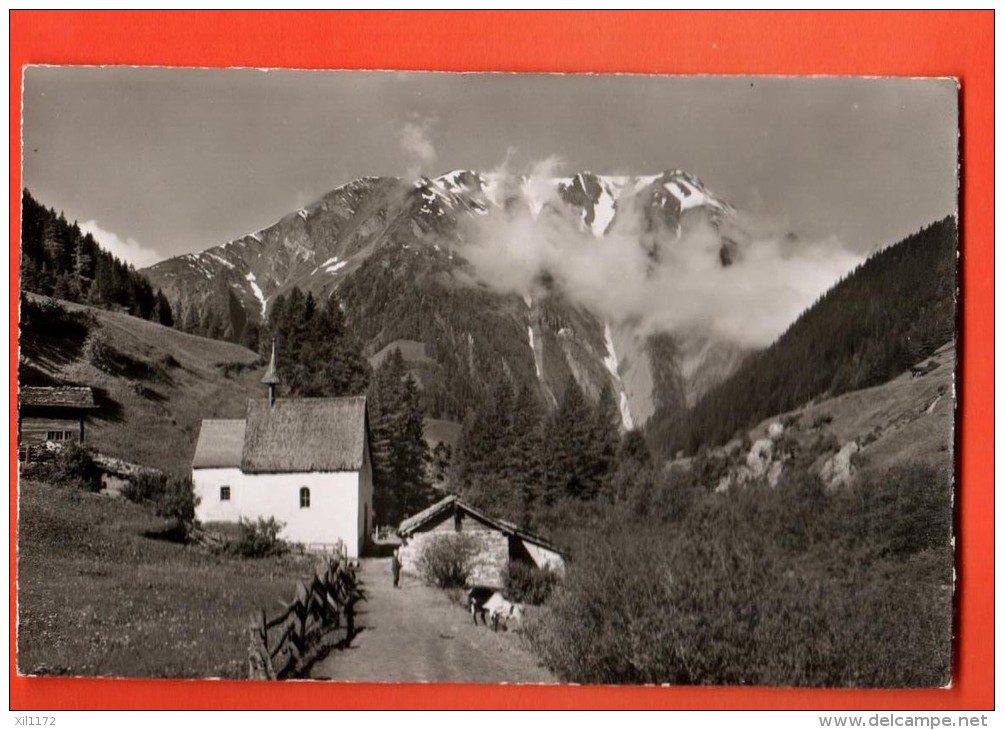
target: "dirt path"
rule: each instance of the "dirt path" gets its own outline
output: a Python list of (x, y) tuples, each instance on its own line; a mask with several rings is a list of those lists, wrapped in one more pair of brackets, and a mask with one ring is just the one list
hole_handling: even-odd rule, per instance
[(519, 646), (519, 637), (511, 632), (494, 633), (484, 626), (473, 626), (468, 613), (450, 601), (444, 593), (420, 584), (415, 579), (405, 578), (401, 589), (392, 588), (389, 559), (363, 559), (360, 574), (369, 598), (357, 611), (356, 625), (360, 630), (349, 648), (334, 651), (314, 666), (310, 674), (311, 678), (366, 682), (529, 683), (551, 683), (557, 681), (547, 670), (539, 666), (534, 656)]

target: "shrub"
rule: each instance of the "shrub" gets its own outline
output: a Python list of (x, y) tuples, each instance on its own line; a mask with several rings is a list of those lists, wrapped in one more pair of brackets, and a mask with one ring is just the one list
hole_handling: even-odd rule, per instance
[(112, 375), (133, 379), (148, 379), (161, 377), (162, 373), (149, 363), (120, 350), (112, 344), (102, 332), (94, 332), (88, 338), (85, 344), (85, 354), (88, 361), (96, 368)]
[(234, 361), (227, 361), (214, 363), (214, 366), (219, 369), (225, 378), (233, 378), (246, 371), (253, 370), (261, 366), (261, 363), (258, 359), (250, 362)]
[(533, 605), (540, 605), (547, 601), (553, 590), (560, 580), (559, 574), (549, 567), (539, 568), (535, 565), (517, 561), (511, 561), (503, 574), (503, 584), (506, 595), (513, 601)]
[(58, 337), (81, 342), (87, 335), (94, 322), (93, 316), (86, 312), (70, 311), (56, 302), (48, 299), (37, 301), (22, 294), (20, 305), (21, 310), (19, 322), (22, 330), (27, 333), (52, 335), (58, 333)]
[(575, 559), (548, 601), (548, 609), (526, 625), (528, 640), (547, 665), (566, 681), (589, 683), (752, 684), (776, 686), (840, 686), (919, 687), (943, 686), (950, 678), (952, 615), (950, 475), (913, 465), (870, 475), (851, 490), (831, 496), (806, 472), (786, 473), (776, 489), (751, 489), (701, 496), (671, 530), (653, 516), (626, 522), (620, 513), (576, 543)]
[(422, 577), (430, 584), (442, 589), (459, 588), (467, 584), (479, 551), (478, 543), (472, 535), (462, 533), (431, 535), (423, 545), (417, 559), (417, 564)]
[(122, 496), (130, 501), (141, 504), (149, 502), (166, 489), (167, 476), (157, 472), (144, 472), (129, 479), (121, 491)]
[(122, 490), (122, 495), (130, 501), (151, 506), (158, 516), (171, 519), (187, 534), (195, 520), (195, 508), (198, 503), (190, 477), (172, 477), (156, 472), (146, 472), (131, 478)]
[(918, 584), (903, 567), (890, 564), (877, 571), (873, 566), (849, 563), (840, 576), (777, 554), (749, 530), (738, 540), (725, 533), (669, 541), (661, 533), (634, 527), (597, 541), (597, 551), (570, 565), (568, 576), (549, 602), (549, 611), (527, 626), (530, 641), (547, 665), (568, 681), (590, 683), (752, 684), (780, 686), (940, 686), (950, 677), (951, 596), (936, 585)]
[(917, 464), (894, 466), (887, 470), (864, 474), (848, 497), (836, 503), (842, 508), (843, 531), (854, 539), (858, 545), (882, 557), (905, 557), (927, 549), (949, 549), (952, 535), (952, 476), (950, 471)]
[(262, 558), (287, 553), (288, 545), (278, 537), (285, 525), (273, 517), (260, 517), (253, 521), (245, 518), (240, 518), (238, 525), (238, 536), (228, 544), (227, 551), (234, 555), (245, 558)]
[(108, 342), (104, 336), (99, 333), (89, 337), (86, 344), (86, 354), (88, 362), (97, 368), (106, 372), (117, 372), (117, 361), (121, 354)]
[(49, 482), (57, 486), (76, 488), (93, 492), (99, 491), (102, 487), (100, 470), (87, 449), (73, 442), (65, 444), (55, 451), (51, 461), (31, 465), (26, 474), (38, 479)]
[(155, 511), (159, 516), (173, 519), (181, 524), (190, 525), (195, 521), (195, 508), (198, 503), (190, 477), (172, 477), (166, 482), (164, 490), (154, 498), (153, 502)]

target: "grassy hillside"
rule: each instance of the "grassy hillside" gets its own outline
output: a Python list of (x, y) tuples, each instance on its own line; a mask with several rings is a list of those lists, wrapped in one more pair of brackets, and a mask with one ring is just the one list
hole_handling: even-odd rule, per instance
[(954, 374), (956, 358), (955, 343), (948, 343), (920, 363), (929, 369), (923, 376), (905, 372), (879, 386), (857, 390), (764, 420), (749, 432), (752, 440), (766, 437), (768, 426), (778, 421), (787, 424), (786, 433), (808, 446), (810, 442), (832, 435), (834, 444), (856, 441), (862, 449), (855, 457), (855, 463), (862, 468), (883, 469), (903, 464), (920, 464), (951, 470), (954, 429)]
[(315, 564), (302, 557), (243, 560), (213, 555), (201, 549), (152, 538), (165, 524), (142, 507), (124, 500), (31, 481), (21, 482), (18, 536), (18, 672), (25, 674), (44, 674), (164, 678), (247, 677), (247, 618), (263, 607), (272, 612), (275, 606), (292, 598), (295, 583), (311, 574)]
[[(264, 370), (256, 354), (236, 344), (194, 336), (125, 314), (60, 301), (71, 321), (46, 325), (44, 316), (33, 325), (23, 316), (19, 377), (23, 385), (74, 384), (94, 387), (99, 410), (86, 424), (87, 442), (104, 454), (177, 473), (188, 472), (202, 418), (236, 418), (244, 415), (248, 398), (264, 394), (259, 382)], [(31, 296), (28, 306), (39, 306), (54, 300)]]

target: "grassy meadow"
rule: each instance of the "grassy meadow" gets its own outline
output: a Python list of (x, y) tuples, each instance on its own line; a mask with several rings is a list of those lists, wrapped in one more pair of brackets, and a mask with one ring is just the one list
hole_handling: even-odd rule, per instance
[(157, 537), (167, 524), (144, 507), (125, 500), (25, 479), (21, 484), (18, 532), (18, 672), (22, 674), (164, 678), (247, 677), (247, 626), (251, 615), (264, 607), (270, 614), (292, 598), (295, 582), (311, 575), (315, 566), (310, 559), (298, 556), (247, 560), (214, 554), (197, 546), (177, 544)]

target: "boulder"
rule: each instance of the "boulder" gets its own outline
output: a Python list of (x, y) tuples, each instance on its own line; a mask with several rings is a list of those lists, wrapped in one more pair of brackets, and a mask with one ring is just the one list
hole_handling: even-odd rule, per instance
[(757, 478), (765, 474), (772, 460), (773, 454), (773, 441), (767, 437), (754, 442), (746, 458), (746, 465), (752, 473), (753, 478)]
[(852, 462), (852, 458), (860, 449), (856, 441), (851, 441), (844, 444), (838, 452), (825, 460), (820, 469), (819, 475), (830, 491), (835, 490), (850, 483), (856, 470)]

